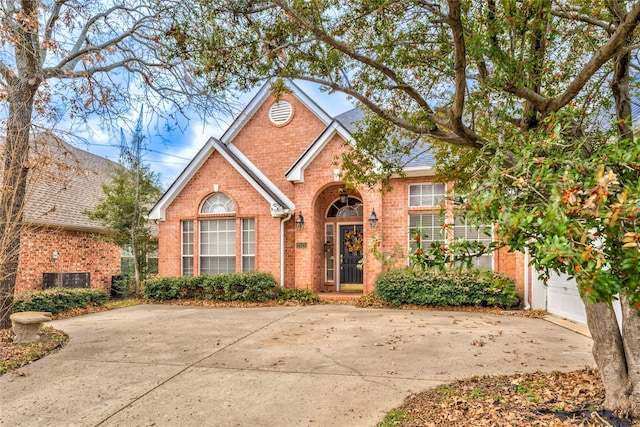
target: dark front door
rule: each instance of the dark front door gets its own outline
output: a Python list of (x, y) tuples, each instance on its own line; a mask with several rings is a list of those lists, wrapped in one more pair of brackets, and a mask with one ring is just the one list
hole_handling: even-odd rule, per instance
[[(362, 259), (364, 250), (363, 229), (363, 225), (356, 225), (340, 226), (340, 290), (361, 290), (363, 281), (363, 271), (358, 268), (358, 262)], [(349, 285), (358, 285), (354, 287)]]

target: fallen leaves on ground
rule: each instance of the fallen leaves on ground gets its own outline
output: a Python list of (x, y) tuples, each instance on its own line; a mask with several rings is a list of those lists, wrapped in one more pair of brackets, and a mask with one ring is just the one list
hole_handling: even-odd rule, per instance
[(18, 368), (41, 358), (61, 347), (68, 341), (68, 336), (63, 332), (50, 327), (44, 327), (39, 333), (39, 340), (33, 343), (25, 344), (13, 344), (14, 332), (10, 329), (0, 329), (0, 375)]
[(439, 426), (511, 426), (515, 427), (536, 426), (605, 426), (632, 427), (631, 421), (617, 418), (610, 413), (601, 410), (605, 395), (604, 389), (598, 371), (593, 368), (571, 372), (533, 373), (505, 376), (493, 376), (475, 377), (439, 386), (407, 397), (402, 405), (389, 413), (380, 426), (424, 427)]
[(443, 311), (466, 312), (477, 312), (491, 314), (510, 315), (533, 318), (542, 318), (548, 314), (545, 310), (505, 310), (500, 308), (494, 307), (466, 306), (428, 306), (412, 304), (403, 304), (399, 306), (394, 306), (387, 303), (377, 297), (373, 294), (369, 294), (361, 297), (353, 302), (356, 307), (363, 308), (381, 308), (407, 310), (422, 310)]

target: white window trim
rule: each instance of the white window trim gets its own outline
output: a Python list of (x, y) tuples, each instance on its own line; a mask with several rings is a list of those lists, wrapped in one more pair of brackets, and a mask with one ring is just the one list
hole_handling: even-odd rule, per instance
[[(407, 232), (408, 236), (407, 245), (407, 254), (412, 253), (411, 252), (411, 248), (413, 239), (410, 232), (412, 228), (410, 218), (413, 215), (440, 215), (439, 213), (433, 212), (410, 212), (407, 217)], [(454, 229), (451, 229), (451, 232), (447, 231), (444, 237), (445, 244), (448, 244), (455, 240)], [(490, 252), (492, 253), (485, 255), (491, 257), (491, 271), (495, 272), (495, 251)], [(444, 223), (449, 227), (455, 227), (455, 216), (452, 223), (447, 214)], [(495, 241), (494, 237), (495, 235), (494, 225), (490, 224), (491, 236), (491, 242)], [(465, 219), (465, 227), (468, 231), (469, 225)], [(409, 256), (407, 255), (407, 265), (409, 265)], [(429, 242), (437, 241), (439, 240), (432, 240)], [(486, 226), (484, 224), (481, 228)], [(471, 241), (477, 241), (476, 239)]]
[[(414, 183), (408, 184), (407, 202), (408, 208), (431, 208), (440, 206), (440, 203), (436, 204), (428, 205), (411, 205), (411, 187), (420, 186), (424, 186), (429, 185), (433, 187), (435, 192), (435, 185), (443, 185), (444, 187), (443, 199), (446, 200), (447, 196), (447, 184), (438, 183), (432, 182), (424, 182), (420, 183)], [(432, 194), (435, 198), (436, 194), (437, 193), (433, 192)]]
[[(180, 270), (180, 275), (185, 277), (184, 270), (184, 258), (189, 256), (192, 260), (192, 272), (191, 276), (195, 275), (195, 270), (193, 266), (195, 243), (194, 237), (195, 237), (194, 220), (181, 220), (180, 234), (181, 237), (180, 242), (181, 255), (180, 259), (181, 263)], [(192, 248), (192, 255), (184, 255), (184, 233), (185, 235), (184, 227), (185, 223), (191, 223), (191, 232), (193, 241), (191, 242)]]
[[(236, 266), (234, 266), (233, 272), (237, 272), (237, 222), (235, 217), (221, 217), (219, 218), (210, 218), (202, 219), (198, 220), (198, 234), (199, 238), (198, 243), (198, 275), (207, 274), (212, 274), (210, 273), (202, 273), (202, 260), (203, 256), (202, 249), (202, 222), (209, 221), (234, 221), (234, 247), (233, 256), (236, 262)], [(218, 257), (229, 256), (231, 255), (204, 255), (207, 257)]]
[(328, 274), (329, 271), (328, 266), (328, 260), (325, 252), (325, 266), (324, 270), (325, 274), (325, 282), (336, 282), (336, 259), (335, 255), (336, 251), (336, 227), (334, 223), (326, 223), (325, 225), (324, 244), (327, 240), (328, 232), (329, 227), (333, 228), (333, 253), (329, 255), (334, 256), (333, 263), (333, 279), (329, 281)]
[[(251, 271), (255, 271), (256, 249), (257, 238), (256, 237), (256, 222), (255, 217), (249, 217), (245, 218), (241, 218), (240, 223), (240, 267), (240, 271), (244, 271), (244, 257), (253, 257), (254, 263), (254, 269)], [(244, 235), (245, 229), (244, 224), (245, 220), (253, 220), (253, 253), (244, 253), (244, 242), (245, 244)]]

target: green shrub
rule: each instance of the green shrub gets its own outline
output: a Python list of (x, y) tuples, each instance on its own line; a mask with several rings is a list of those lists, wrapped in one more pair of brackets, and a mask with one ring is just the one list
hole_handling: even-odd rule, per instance
[(316, 304), (320, 302), (320, 298), (317, 294), (312, 291), (308, 289), (290, 288), (279, 288), (277, 299), (280, 301), (287, 301), (294, 300), (301, 303), (306, 304)]
[(260, 272), (243, 272), (214, 275), (204, 275), (196, 277), (156, 277), (145, 280), (143, 284), (143, 293), (146, 298), (158, 300), (183, 299), (216, 300), (231, 301), (248, 301), (257, 302), (270, 300), (276, 297), (277, 283), (271, 274)]
[(506, 308), (510, 308), (518, 304), (518, 298), (513, 280), (503, 275), (484, 270), (454, 270), (442, 271), (435, 269), (429, 269), (419, 272), (413, 272), (405, 268), (381, 273), (376, 280), (375, 295), (389, 304), (397, 306), (403, 304), (429, 305), (436, 306), (486, 306)]
[(106, 303), (108, 299), (108, 293), (101, 289), (79, 288), (48, 288), (50, 289), (33, 291), (20, 295), (16, 296), (13, 308), (13, 312), (36, 311), (50, 312), (56, 314), (76, 308), (83, 308), (89, 305), (102, 305)]

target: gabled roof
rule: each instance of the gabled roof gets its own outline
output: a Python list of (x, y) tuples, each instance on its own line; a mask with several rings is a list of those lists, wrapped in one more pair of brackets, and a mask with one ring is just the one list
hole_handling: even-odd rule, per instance
[(173, 201), (214, 152), (219, 152), (265, 199), (270, 205), (272, 216), (281, 216), (295, 209), (295, 205), (248, 159), (236, 148), (232, 145), (227, 145), (215, 138), (210, 138), (180, 175), (149, 213), (149, 219), (164, 220), (166, 210)]
[(350, 132), (335, 119), (316, 139), (294, 163), (285, 174), (285, 176), (289, 181), (299, 183), (304, 181), (304, 171), (321, 151), (325, 148), (334, 135), (338, 134), (344, 139), (350, 143), (353, 139)]
[[(262, 105), (271, 95), (270, 84), (266, 82), (237, 118), (225, 132), (220, 139), (224, 144), (229, 144), (237, 135)], [(333, 119), (328, 114), (294, 83), (290, 80), (286, 80), (286, 85), (291, 90), (291, 94), (295, 97), (321, 120), (325, 125), (329, 125)]]
[[(324, 148), (336, 133), (340, 134), (348, 143), (353, 144), (353, 134), (358, 131), (358, 123), (365, 117), (365, 113), (359, 108), (355, 108), (337, 116), (331, 123), (322, 133), (305, 151), (288, 170), (285, 175), (289, 181), (299, 183), (304, 181), (304, 170), (312, 163), (315, 158)], [(407, 176), (416, 176), (432, 174), (432, 169), (435, 164), (435, 160), (429, 148), (414, 146), (408, 155), (402, 157), (406, 162), (404, 169)]]
[(31, 224), (94, 232), (104, 231), (104, 227), (97, 221), (91, 220), (82, 213), (86, 210), (92, 210), (99, 204), (104, 195), (102, 186), (111, 182), (114, 170), (120, 166), (116, 163), (73, 146), (50, 134), (40, 134), (33, 137), (30, 152), (31, 167), (29, 173), (29, 181), (25, 202), (24, 221)]
[[(274, 184), (251, 162), (236, 148), (231, 144), (233, 140), (271, 95), (269, 83), (266, 83), (258, 92), (233, 123), (225, 132), (220, 139), (210, 138), (208, 141), (180, 175), (173, 183), (154, 207), (149, 214), (150, 219), (164, 220), (165, 212), (168, 207), (215, 150), (219, 152), (271, 204), (271, 212), (273, 216), (282, 216), (287, 211), (293, 211), (295, 206), (278, 187)], [(286, 84), (291, 90), (291, 94), (317, 116), (321, 121), (327, 125), (331, 122), (332, 118), (292, 81), (287, 80)]]

